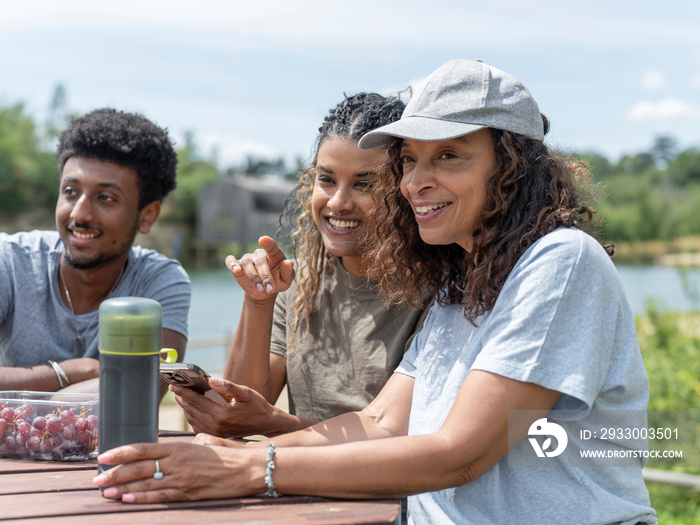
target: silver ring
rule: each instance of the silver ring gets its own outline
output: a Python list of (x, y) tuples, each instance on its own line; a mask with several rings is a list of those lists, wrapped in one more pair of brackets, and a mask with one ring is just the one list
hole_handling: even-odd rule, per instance
[(156, 469), (155, 473), (153, 474), (153, 478), (157, 480), (159, 480), (163, 478), (164, 477), (164, 473), (160, 470), (159, 461), (158, 459), (155, 459)]

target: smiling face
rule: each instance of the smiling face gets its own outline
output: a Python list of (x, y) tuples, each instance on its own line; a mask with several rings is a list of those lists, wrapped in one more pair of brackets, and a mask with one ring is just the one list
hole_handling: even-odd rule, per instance
[(379, 163), (380, 155), (378, 151), (359, 149), (355, 140), (342, 138), (331, 137), (324, 140), (318, 150), (312, 200), (313, 219), (322, 237), (326, 250), (331, 254), (340, 258), (345, 269), (353, 275), (364, 275), (364, 268), (358, 246), (366, 231), (364, 219), (374, 206), (370, 190), (376, 169)]
[(495, 172), (497, 164), (492, 135), (488, 129), (483, 129), (468, 135), (450, 140), (431, 142), (404, 139), (401, 151), (403, 174), (400, 186), (402, 194), (411, 204), (422, 240), (428, 244), (439, 245), (458, 244), (467, 251), (471, 251), (474, 232), (481, 213), (486, 202), (488, 181)]
[(61, 174), (60, 189), (56, 209), (56, 225), (64, 245), (64, 260), (69, 266), (79, 269), (91, 269), (113, 260), (124, 263), (137, 232), (147, 233), (159, 214), (161, 204), (154, 202), (138, 211), (139, 196), (138, 175), (134, 169), (109, 162), (79, 157), (71, 157), (66, 162)]

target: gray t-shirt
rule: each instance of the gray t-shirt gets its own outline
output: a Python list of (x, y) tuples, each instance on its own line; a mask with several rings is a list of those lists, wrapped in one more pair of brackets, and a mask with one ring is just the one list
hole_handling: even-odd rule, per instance
[(296, 280), (286, 292), (279, 294), (276, 301), (272, 328), (271, 351), (287, 358), (287, 383), (290, 412), (299, 416), (319, 420), (324, 420), (344, 413), (363, 409), (376, 397), (402, 358), (414, 334), (419, 330), (426, 312), (405, 306), (386, 306), (379, 289), (363, 278), (350, 275), (337, 260), (329, 264), (323, 275), (310, 320), (310, 332), (305, 338), (297, 341), (289, 352), (291, 338), (290, 327), (293, 316), (293, 301), (296, 294)]
[[(75, 316), (61, 298), (58, 270), (63, 246), (57, 231), (32, 231), (8, 235), (0, 232), (0, 366), (28, 366), (51, 360), (59, 361), (79, 357), (97, 357), (98, 310)], [(177, 332), (187, 337), (187, 321), (191, 289), (188, 275), (179, 263), (155, 251), (136, 246), (131, 249), (124, 273), (110, 297), (138, 296), (154, 299), (162, 305), (163, 327)], [(73, 348), (76, 337), (76, 327), (82, 336), (85, 331), (86, 353), (82, 356), (73, 356)]]
[[(432, 524), (452, 523), (607, 524), (657, 523), (642, 476), (643, 459), (630, 459), (622, 468), (611, 463), (583, 464), (578, 451), (597, 447), (593, 441), (579, 441), (580, 430), (599, 428), (609, 414), (645, 414), (649, 395), (648, 380), (637, 340), (634, 320), (616, 269), (602, 247), (591, 237), (576, 229), (560, 229), (541, 238), (520, 258), (507, 280), (492, 311), (478, 319), (476, 327), (465, 319), (461, 305), (434, 306), (397, 371), (415, 378), (408, 435), (435, 433), (444, 422), (469, 371), (479, 369), (524, 382), (531, 382), (563, 393), (547, 419), (563, 427), (569, 439), (565, 453), (555, 457), (539, 458), (528, 438), (520, 442), (509, 454), (476, 481), (457, 487), (409, 497), (409, 523)], [(630, 443), (603, 443), (605, 447), (623, 451)], [(646, 441), (636, 444), (645, 449)]]

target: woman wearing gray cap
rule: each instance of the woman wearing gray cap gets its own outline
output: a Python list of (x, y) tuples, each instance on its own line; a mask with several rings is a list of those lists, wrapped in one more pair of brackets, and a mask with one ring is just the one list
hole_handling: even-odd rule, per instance
[[(374, 402), (361, 412), (343, 415), (306, 430), (244, 446), (200, 435), (196, 441), (210, 446), (157, 445), (119, 448), (99, 457), (101, 464), (136, 462), (109, 470), (95, 480), (107, 496), (130, 502), (158, 501), (168, 497), (233, 497), (262, 491), (353, 498), (409, 495), (409, 523), (657, 523), (641, 473), (646, 440), (604, 439), (603, 428), (645, 426), (649, 385), (636, 338), (634, 320), (606, 248), (582, 230), (594, 212), (580, 200), (577, 177), (588, 173), (549, 152), (543, 141), (547, 125), (529, 91), (514, 77), (478, 61), (455, 60), (438, 69), (418, 88), (399, 121), (366, 134), (360, 142), (361, 148), (388, 144), (388, 162), (375, 188), (382, 204), (376, 219), (378, 239), (372, 250), (373, 268), (390, 300), (412, 302), (416, 292), (428, 287), (437, 301), (401, 364)], [(186, 487), (177, 472), (190, 466), (206, 470), (210, 481)], [(166, 475), (158, 481), (138, 479), (154, 472), (156, 458)]]

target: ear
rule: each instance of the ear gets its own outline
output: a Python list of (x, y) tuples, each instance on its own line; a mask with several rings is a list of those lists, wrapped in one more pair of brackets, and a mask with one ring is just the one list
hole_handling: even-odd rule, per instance
[(159, 201), (153, 201), (144, 207), (139, 213), (139, 219), (138, 232), (142, 234), (148, 234), (159, 216), (161, 209), (161, 205)]

